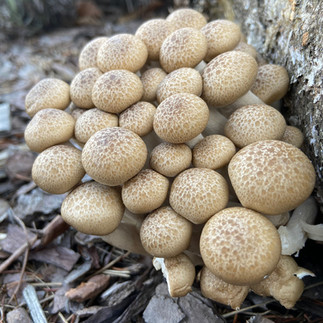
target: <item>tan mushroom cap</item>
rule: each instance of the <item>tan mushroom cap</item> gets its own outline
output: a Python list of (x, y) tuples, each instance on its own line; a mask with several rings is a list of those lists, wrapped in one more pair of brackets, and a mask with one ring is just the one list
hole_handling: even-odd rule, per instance
[(280, 140), (285, 132), (286, 126), (286, 121), (282, 114), (276, 109), (270, 106), (263, 104), (258, 104), (256, 105), (248, 105), (240, 108), (231, 114), (224, 128), (224, 134), (233, 141), (236, 146), (240, 148), (257, 141), (264, 140)]
[(100, 47), (97, 56), (97, 64), (99, 68), (102, 72), (106, 72), (112, 70), (124, 69), (133, 72), (140, 70), (144, 65), (146, 61), (148, 56), (148, 52), (147, 48), (145, 44), (140, 38), (135, 36), (131, 34), (116, 34), (104, 42)]
[(217, 277), (205, 266), (201, 269), (200, 278), (200, 287), (202, 295), (206, 297), (222, 304), (227, 305), (236, 310), (240, 308), (249, 291), (249, 287), (230, 284)]
[(53, 78), (47, 78), (38, 82), (28, 93), (25, 99), (25, 108), (28, 115), (32, 117), (40, 110), (48, 108), (53, 108), (63, 110), (67, 108), (70, 103), (70, 86), (65, 82), (61, 80)]
[(167, 16), (166, 19), (169, 22), (173, 25), (175, 29), (178, 29), (188, 27), (192, 27), (197, 29), (201, 29), (207, 22), (206, 18), (199, 12), (193, 9), (189, 8), (181, 8), (174, 11)]
[(75, 122), (83, 113), (87, 111), (86, 109), (80, 108), (78, 107), (72, 102), (68, 108), (68, 110), (65, 110), (74, 118)]
[(156, 111), (156, 107), (152, 104), (148, 102), (140, 101), (131, 106), (122, 112), (119, 116), (119, 126), (123, 128), (129, 129), (140, 136), (145, 136), (153, 130), (153, 124), (154, 116)]
[(240, 28), (238, 25), (231, 21), (223, 19), (218, 19), (207, 23), (201, 30), (201, 31), (205, 36), (207, 40), (207, 47), (208, 45), (207, 53), (204, 59), (207, 62), (211, 61), (215, 57), (225, 52), (233, 50), (237, 46), (240, 41), (241, 37), (241, 33)]
[(156, 100), (157, 94), (157, 89), (160, 83), (164, 78), (167, 74), (166, 73), (163, 69), (157, 67), (148, 69), (144, 72), (143, 72), (140, 78), (143, 85), (144, 91), (143, 95), (141, 99), (142, 101), (146, 101), (151, 102)]
[(147, 149), (145, 144), (141, 138), (130, 130), (118, 127), (104, 128), (92, 135), (85, 145), (82, 152), (82, 161), (85, 171), (95, 180), (100, 183), (112, 186), (122, 185), (125, 182), (137, 174), (143, 167), (147, 158)]
[(229, 195), (228, 184), (222, 175), (213, 170), (204, 168), (190, 168), (179, 174), (172, 183), (170, 192), (169, 201), (172, 208), (179, 214), (195, 224), (205, 223), (209, 218), (217, 212), (225, 208), (229, 199)]
[(240, 41), (237, 45), (233, 50), (237, 51), (241, 51), (246, 53), (250, 55), (254, 58), (257, 59), (258, 54), (255, 48), (251, 45), (243, 41)]
[(92, 101), (92, 89), (94, 85), (97, 80), (103, 73), (97, 68), (93, 67), (94, 68), (89, 68), (85, 69), (78, 73), (76, 75), (73, 79), (70, 86), (70, 94), (72, 102), (76, 105), (81, 108), (87, 109), (94, 108), (94, 105)]
[(142, 40), (145, 44), (147, 48), (148, 52), (148, 59), (153, 60), (159, 60), (159, 52), (162, 44), (166, 37), (174, 31), (174, 26), (170, 22), (160, 18), (151, 19), (143, 23), (136, 31), (135, 35)]
[(143, 94), (143, 86), (138, 76), (130, 71), (124, 70), (112, 70), (99, 77), (93, 87), (92, 94), (92, 100), (96, 107), (104, 111), (112, 113), (119, 113), (140, 100)]
[(160, 63), (163, 69), (168, 73), (182, 67), (194, 67), (200, 63), (203, 59), (206, 53), (207, 49), (207, 42), (205, 37), (203, 33), (197, 29), (188, 27), (186, 28), (178, 29), (169, 35), (164, 41), (161, 47), (160, 52)]
[(236, 149), (234, 144), (231, 140), (224, 136), (220, 135), (211, 135), (202, 139), (199, 143), (194, 146), (193, 151), (193, 163), (194, 167), (216, 169), (223, 167), (228, 164), (231, 159), (236, 152)]
[(199, 97), (193, 94), (185, 93), (179, 93), (171, 96), (164, 100), (157, 108), (154, 118), (153, 127), (157, 135), (164, 140), (171, 143), (184, 143), (192, 139), (198, 135), (203, 131), (207, 124), (209, 116), (209, 110), (207, 104)]
[(174, 144), (163, 142), (156, 146), (152, 151), (150, 157), (150, 167), (167, 177), (173, 177), (177, 175), (182, 171), (190, 167), (192, 159), (192, 152), (190, 148), (185, 144)]
[(228, 167), (229, 176), (234, 189), (239, 200), (244, 207), (253, 209), (264, 214), (278, 214), (289, 211), (295, 208), (306, 200), (312, 192), (315, 184), (315, 172), (311, 162), (308, 158), (301, 150), (294, 146), (284, 142), (275, 140), (265, 140), (256, 142), (241, 149), (231, 160)]
[(200, 96), (202, 92), (202, 78), (199, 72), (192, 68), (187, 67), (183, 67), (173, 71), (170, 73), (162, 80), (157, 89), (157, 100), (159, 103), (174, 94), (181, 93), (190, 93), (195, 95)]
[(287, 70), (282, 66), (277, 65), (273, 64), (265, 64), (259, 67), (257, 76), (255, 81), (250, 90), (263, 101), (268, 104), (281, 99), (287, 93), (289, 85), (289, 76)]
[(47, 148), (57, 144), (63, 143), (69, 140), (73, 136), (75, 121), (73, 117), (68, 113), (61, 110), (53, 109), (47, 108), (49, 109), (43, 109), (37, 112), (27, 126), (24, 134), (25, 140), (27, 144), (30, 149), (36, 152), (40, 152)]
[(74, 131), (75, 137), (78, 141), (82, 143), (86, 143), (91, 136), (98, 131), (110, 127), (118, 127), (118, 116), (114, 114), (108, 113), (96, 108), (87, 110), (76, 120), (75, 127)]
[(70, 190), (81, 181), (85, 173), (81, 161), (81, 151), (72, 146), (62, 145), (56, 145), (45, 150), (38, 155), (33, 164), (32, 171), (32, 177), (34, 181), (40, 188), (49, 193), (54, 194), (62, 194)]
[(208, 220), (203, 229), (200, 240), (200, 249), (201, 255), (206, 267), (216, 276), (229, 284), (238, 285), (248, 285), (260, 282), (275, 269), (279, 260), (281, 251), (281, 244), (279, 235), (274, 225), (266, 218), (262, 215), (252, 210), (240, 207), (231, 207), (223, 210), (217, 213)]
[(178, 214), (170, 207), (162, 207), (151, 213), (144, 220), (140, 229), (140, 238), (143, 246), (146, 251), (153, 256), (167, 258), (176, 256), (183, 252), (189, 245), (192, 232), (192, 224), (187, 220)]
[(291, 144), (299, 148), (301, 147), (304, 141), (304, 136), (301, 130), (296, 127), (292, 126), (286, 126), (285, 132), (284, 133), (281, 139), (283, 141)]
[(209, 62), (205, 68), (202, 76), (203, 80), (203, 92), (202, 96), (208, 104), (212, 106), (221, 107), (229, 105), (248, 92), (256, 78), (258, 67), (256, 60), (248, 54), (238, 51), (230, 51), (219, 55)]
[(100, 47), (107, 39), (108, 41), (108, 37), (97, 37), (86, 44), (81, 51), (79, 57), (78, 66), (79, 64), (79, 69), (82, 70), (93, 67), (98, 67), (97, 64), (97, 54)]
[(160, 207), (164, 202), (167, 196), (169, 185), (169, 180), (162, 175), (151, 169), (146, 169), (139, 172), (136, 176), (132, 178), (128, 181), (122, 186), (122, 199), (124, 204), (129, 211), (135, 214), (142, 214), (151, 212), (156, 209)]
[(66, 222), (82, 233), (94, 235), (107, 235), (116, 229), (120, 223), (123, 216), (124, 210), (119, 189), (106, 186), (96, 182), (92, 181), (83, 184), (74, 189), (64, 200), (61, 207), (61, 215), (65, 222)]

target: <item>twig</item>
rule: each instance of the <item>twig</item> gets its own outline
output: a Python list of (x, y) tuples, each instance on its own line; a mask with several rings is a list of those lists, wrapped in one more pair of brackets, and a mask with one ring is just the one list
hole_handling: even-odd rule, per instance
[(270, 299), (272, 300), (268, 300), (262, 303), (257, 304), (244, 308), (237, 310), (221, 315), (224, 318), (231, 317), (229, 316), (234, 316), (236, 314), (244, 312), (257, 307), (266, 305), (273, 302), (277, 302), (276, 301), (275, 299)]
[(59, 312), (58, 315), (62, 321), (64, 323), (68, 323), (68, 322), (65, 318), (61, 312)]

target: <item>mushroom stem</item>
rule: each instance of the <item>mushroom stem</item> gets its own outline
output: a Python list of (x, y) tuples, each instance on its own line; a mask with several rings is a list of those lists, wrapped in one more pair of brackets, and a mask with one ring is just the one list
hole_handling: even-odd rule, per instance
[(227, 119), (218, 109), (213, 107), (209, 107), (209, 119), (206, 127), (202, 133), (205, 137), (211, 135), (215, 134), (219, 134), (224, 135), (224, 127), (227, 121)]
[(203, 74), (204, 68), (205, 68), (207, 64), (206, 62), (202, 60), (198, 65), (196, 65), (194, 69), (196, 70), (201, 74)]
[(184, 144), (188, 145), (192, 150), (192, 148), (204, 138), (204, 137), (201, 133), (189, 141)]

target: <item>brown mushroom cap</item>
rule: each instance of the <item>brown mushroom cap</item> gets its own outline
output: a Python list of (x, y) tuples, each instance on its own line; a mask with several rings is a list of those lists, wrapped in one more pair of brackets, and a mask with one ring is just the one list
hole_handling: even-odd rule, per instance
[(281, 140), (286, 128), (286, 123), (284, 117), (279, 111), (272, 107), (264, 104), (259, 104), (255, 105), (248, 105), (240, 108), (231, 114), (225, 125), (224, 130), (225, 135), (234, 142), (235, 145), (240, 148), (257, 141), (270, 139), (277, 140)]
[(258, 65), (255, 59), (248, 54), (238, 51), (230, 51), (219, 55), (209, 62), (205, 68), (202, 76), (203, 80), (203, 92), (202, 96), (208, 104), (212, 106), (221, 107), (229, 105), (248, 92), (257, 76)]
[(291, 144), (299, 148), (301, 147), (304, 141), (304, 136), (301, 130), (296, 127), (292, 126), (286, 126), (285, 132), (284, 133), (281, 139), (283, 141)]
[(99, 77), (93, 87), (92, 94), (92, 100), (96, 107), (104, 111), (112, 113), (119, 113), (140, 100), (143, 94), (143, 86), (138, 76), (130, 71), (124, 70), (112, 70)]
[(28, 115), (32, 117), (40, 110), (48, 108), (53, 108), (63, 110), (67, 108), (70, 103), (70, 86), (65, 82), (61, 80), (53, 78), (47, 78), (38, 82), (28, 93), (25, 99), (25, 108)]
[(200, 250), (202, 258), (206, 266), (214, 275), (228, 283), (236, 285), (247, 285), (259, 282), (273, 272), (279, 260), (281, 251), (281, 244), (279, 235), (274, 225), (266, 218), (262, 215), (252, 210), (240, 207), (231, 207), (223, 210), (217, 213), (208, 220), (203, 229), (200, 240)]
[(35, 183), (43, 190), (52, 194), (63, 194), (71, 189), (81, 181), (85, 173), (81, 161), (81, 151), (80, 151), (74, 147), (65, 145), (56, 145), (45, 150), (37, 156), (33, 164), (32, 171), (32, 177)]
[(135, 36), (131, 34), (116, 34), (107, 40), (103, 42), (98, 51), (97, 58), (97, 64), (99, 68), (102, 72), (106, 72), (112, 70), (124, 69), (133, 72), (137, 71), (144, 66), (148, 56), (148, 52), (147, 48), (145, 44), (140, 38)]
[(135, 214), (142, 214), (151, 212), (161, 206), (165, 200), (167, 196), (169, 185), (169, 181), (167, 178), (151, 169), (146, 169), (139, 172), (136, 176), (132, 178), (128, 181), (122, 186), (122, 199), (124, 204), (129, 211)]
[(250, 55), (254, 58), (257, 59), (258, 54), (255, 48), (251, 45), (243, 41), (240, 41), (237, 45), (233, 50), (237, 51), (241, 51), (246, 53)]
[(169, 22), (173, 25), (175, 29), (178, 29), (188, 27), (192, 27), (197, 29), (201, 29), (207, 22), (206, 18), (199, 12), (193, 9), (189, 8), (181, 8), (174, 11), (167, 16), (166, 19)]
[(99, 235), (107, 235), (116, 229), (120, 223), (124, 212), (124, 206), (123, 206), (119, 189), (106, 186), (96, 182), (92, 181), (91, 182), (87, 182), (79, 186), (69, 193), (69, 194), (64, 200), (61, 207), (61, 214), (63, 219), (77, 230), (86, 234)]
[(30, 149), (36, 152), (40, 152), (49, 147), (66, 142), (73, 136), (75, 121), (73, 117), (66, 112), (61, 110), (53, 109), (47, 108), (49, 109), (43, 109), (37, 112), (27, 126), (24, 134), (25, 140), (27, 144)]
[(188, 27), (179, 29), (170, 34), (164, 41), (161, 47), (160, 52), (160, 63), (163, 69), (168, 73), (182, 67), (194, 67), (200, 63), (203, 59), (206, 53), (207, 49), (207, 42), (205, 36), (197, 29)]
[(143, 167), (147, 158), (147, 149), (145, 144), (141, 138), (130, 130), (118, 127), (104, 128), (92, 135), (85, 145), (82, 152), (82, 163), (85, 170), (93, 179), (100, 183), (112, 186), (122, 185), (125, 182), (137, 174)]
[(178, 214), (170, 207), (162, 207), (151, 213), (146, 217), (142, 224), (140, 231), (140, 238), (143, 246), (146, 251), (153, 256), (167, 258), (176, 256), (183, 252), (189, 245), (192, 232), (192, 224), (187, 220)]
[(198, 224), (205, 223), (212, 215), (226, 207), (229, 197), (228, 185), (225, 179), (218, 173), (210, 169), (202, 168), (192, 168), (184, 171), (176, 177), (171, 186), (169, 201), (172, 208), (179, 214), (193, 223)]
[(152, 68), (148, 69), (144, 72), (142, 74), (140, 78), (143, 85), (144, 91), (142, 98), (142, 101), (146, 101), (151, 102), (157, 99), (156, 98), (157, 89), (160, 83), (164, 78), (167, 75), (163, 69), (156, 67), (157, 68)]
[(199, 97), (193, 94), (185, 93), (179, 93), (171, 96), (164, 100), (157, 108), (154, 118), (153, 126), (157, 135), (164, 140), (171, 143), (184, 143), (194, 138), (203, 131), (208, 121), (209, 111), (207, 104)]
[(253, 209), (264, 214), (278, 214), (289, 211), (295, 208), (307, 199), (313, 190), (315, 182), (315, 172), (311, 162), (305, 154), (299, 149), (294, 146), (284, 142), (275, 140), (265, 140), (256, 142), (245, 147), (235, 154), (231, 160), (228, 167), (229, 175), (231, 182), (241, 204), (245, 207)]

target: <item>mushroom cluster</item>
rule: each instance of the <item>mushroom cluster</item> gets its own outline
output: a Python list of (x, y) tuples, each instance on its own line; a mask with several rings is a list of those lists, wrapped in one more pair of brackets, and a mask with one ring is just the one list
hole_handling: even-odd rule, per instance
[[(56, 79), (44, 79), (32, 88), (26, 98), (26, 111), (32, 118), (25, 131), (26, 144), (39, 154), (32, 168), (32, 176), (36, 184), (45, 191), (56, 194), (68, 193), (61, 206), (61, 215), (66, 222), (83, 233), (101, 236), (103, 240), (117, 247), (152, 256), (154, 266), (164, 272), (171, 297), (185, 296), (190, 291), (197, 276), (203, 295), (238, 309), (250, 290), (262, 295), (271, 295), (287, 308), (292, 308), (304, 289), (301, 276), (312, 273), (297, 266), (292, 257), (283, 253), (279, 227), (287, 222), (279, 223), (275, 220), (302, 205), (311, 195), (315, 181), (315, 171), (309, 159), (301, 150), (302, 136), (298, 130), (287, 125), (281, 113), (270, 105), (284, 96), (288, 89), (289, 79), (285, 68), (271, 64), (262, 64), (254, 48), (246, 43), (238, 25), (228, 20), (207, 21), (203, 14), (187, 8), (174, 11), (165, 19), (152, 19), (142, 24), (134, 34), (121, 34), (93, 39), (82, 50), (79, 57), (79, 71), (70, 84)], [(196, 277), (196, 265), (200, 265), (202, 269)]]

